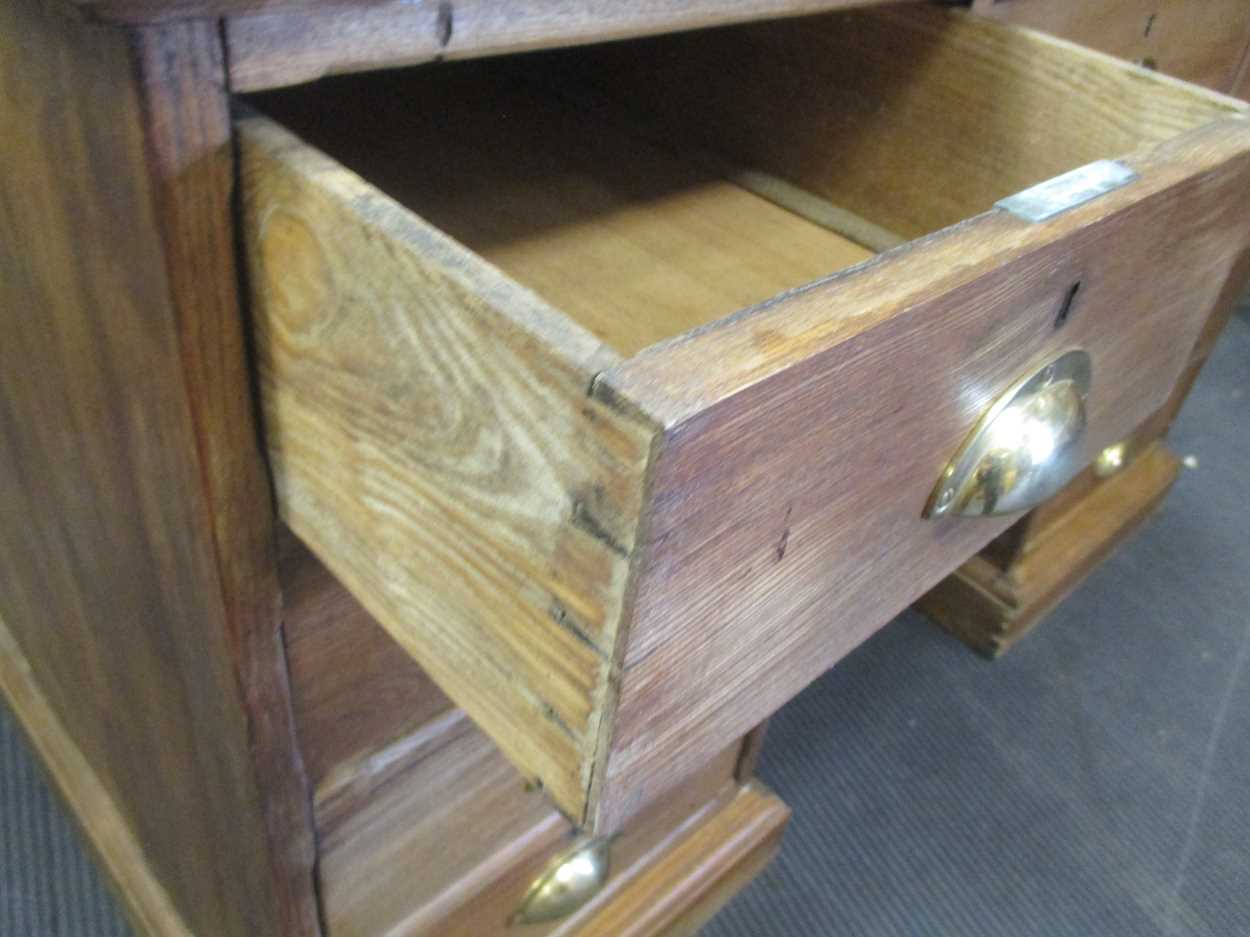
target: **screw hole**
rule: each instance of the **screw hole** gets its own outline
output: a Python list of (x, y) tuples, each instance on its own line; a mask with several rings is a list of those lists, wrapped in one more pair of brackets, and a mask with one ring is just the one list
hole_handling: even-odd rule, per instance
[(1081, 287), (1081, 281), (1078, 280), (1071, 285), (1067, 291), (1061, 304), (1054, 322), (1054, 328), (1057, 329), (1063, 326), (1069, 318), (1074, 304), (1075, 299)]

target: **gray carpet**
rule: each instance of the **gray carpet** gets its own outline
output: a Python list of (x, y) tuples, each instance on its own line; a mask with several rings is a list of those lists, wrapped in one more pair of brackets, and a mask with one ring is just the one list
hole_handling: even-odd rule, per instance
[[(1173, 448), (1196, 459), (1153, 522), (1114, 556), (1032, 636), (997, 663), (983, 661), (912, 613), (899, 618), (799, 697), (773, 721), (760, 773), (795, 809), (783, 855), (704, 931), (704, 937), (957, 935), (961, 937), (1152, 937), (1156, 935), (1250, 935), (1250, 433), (1250, 317), (1243, 312), (1229, 327), (1172, 435)], [(13, 724), (5, 717), (0, 725), (0, 937), (107, 937), (128, 933), (59, 806), (43, 785)]]

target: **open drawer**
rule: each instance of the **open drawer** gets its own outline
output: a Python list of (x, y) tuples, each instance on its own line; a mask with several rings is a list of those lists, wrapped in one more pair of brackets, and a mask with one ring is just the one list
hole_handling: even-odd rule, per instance
[[(1084, 429), (1067, 450), (1073, 469), (1130, 431), (1165, 401), (1250, 229), (1250, 129), (1241, 104), (1059, 41), (934, 8), (905, 6), (757, 24), (631, 43), (346, 78), (258, 97), (239, 125), (245, 232), (266, 432), (282, 517), (439, 684), (574, 821), (608, 833), (750, 729), (1005, 528), (1012, 517), (924, 517), (939, 477), (988, 407), (1020, 379), (1075, 348), (1089, 354)], [(1045, 218), (994, 205), (1005, 196), (1104, 158), (1121, 177), (1095, 198), (1079, 184), (1051, 187), (1040, 202), (1067, 209)]]

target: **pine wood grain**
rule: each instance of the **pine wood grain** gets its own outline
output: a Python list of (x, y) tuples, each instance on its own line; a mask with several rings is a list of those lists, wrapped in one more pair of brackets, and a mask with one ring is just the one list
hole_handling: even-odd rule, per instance
[(996, 200), (1086, 163), (1156, 143), (1238, 109), (1238, 103), (1042, 34), (1002, 28), (981, 18), (925, 5), (904, 5), (714, 30), (565, 55), (569, 66), (641, 118), (660, 119), (668, 136), (695, 142), (744, 167), (768, 173), (910, 240), (989, 210)]
[[(2, 654), (30, 680), (14, 704), (21, 711), (38, 692), (40, 745), (76, 808), (101, 811), (84, 819), (137, 918), (156, 931), (231, 935), (316, 934), (310, 823), (286, 708), (276, 589), (266, 562), (264, 532), (270, 511), (246, 396), (231, 236), (229, 134), (218, 38), (213, 28), (194, 24), (132, 35), (86, 27), (53, 4), (16, 0), (0, 8), (0, 131), (7, 166), (0, 182), (0, 227), (12, 241), (0, 257), (0, 440), (0, 609), (10, 635)], [(152, 890), (164, 891), (181, 926), (152, 909)]]
[(256, 106), (536, 293), (624, 356), (871, 257), (873, 252), (760, 197), (658, 143), (645, 140), (601, 102), (575, 97), (538, 79), (532, 61), (517, 63), (469, 63), (384, 76), (363, 76), (258, 98)]
[(1232, 92), (1235, 77), (1250, 38), (1250, 6), (1243, 0), (1205, 0), (1199, 4), (1182, 0), (1115, 0), (1097, 3), (1069, 0), (974, 0), (972, 8), (975, 13), (1005, 22), (1042, 31), (1135, 62), (1147, 61), (1164, 73), (1226, 93)]
[[(790, 16), (845, 6), (863, 6), (880, 0), (668, 0), (644, 3), (622, 3), (611, 0), (579, 0), (573, 3), (548, 0), (460, 0), (444, 3), (383, 2), (317, 10), (314, 3), (291, 3), (288, 10), (272, 0), (224, 0), (236, 7), (265, 7), (258, 15), (232, 16), (225, 23), (233, 87), (245, 91), (302, 83), (330, 74), (612, 40), (773, 17)], [(128, 0), (106, 0), (113, 5), (125, 4)], [(181, 0), (204, 4), (207, 0)]]
[(617, 357), (559, 313), (347, 172), (260, 117), (241, 128), (245, 198), (269, 449), (284, 518), (446, 691), (573, 816), (582, 817), (623, 602), (652, 429), (588, 396), (592, 376)]

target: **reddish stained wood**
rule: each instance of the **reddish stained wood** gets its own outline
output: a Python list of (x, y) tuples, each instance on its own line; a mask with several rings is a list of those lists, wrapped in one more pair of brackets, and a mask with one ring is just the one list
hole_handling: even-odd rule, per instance
[(220, 33), (214, 23), (201, 21), (137, 30), (135, 48), (140, 67), (140, 97), (179, 344), (201, 468), (202, 493), (220, 584), (226, 631), (248, 729), (255, 783), (263, 804), (263, 828), (268, 837), (272, 892), (282, 934), (319, 934), (312, 870), (315, 859), (309, 789), (295, 738), (283, 637), (274, 543), (275, 514), (253, 414), (234, 243), (232, 130)]
[[(1232, 121), (1199, 130), (1132, 161), (1142, 180), (1039, 227), (997, 212), (704, 331), (644, 352), (602, 377), (600, 391), (639, 401), (670, 428), (653, 475), (651, 511), (599, 820), (608, 829), (697, 763), (724, 737), (745, 732), (1005, 528), (1009, 520), (923, 521), (920, 510), (945, 462), (996, 392), (1031, 366), (1071, 346), (1086, 347), (1094, 358), (1095, 386), (1084, 445), (1089, 456), (1128, 433), (1167, 399), (1243, 240), (1250, 211), (1250, 134), (1242, 121)], [(1063, 329), (1054, 331), (1054, 310), (1071, 281), (1082, 280), (1082, 305)], [(1152, 277), (1141, 277), (1142, 258), (1150, 258)]]
[(290, 729), (274, 582), (263, 529), (271, 515), (248, 407), (231, 236), (229, 127), (217, 31), (209, 24), (195, 24), (133, 35), (85, 27), (47, 3), (17, 0), (0, 11), (0, 128), (8, 157), (0, 208), (5, 231), (21, 233), (20, 247), (0, 257), (3, 389), (0, 393), (0, 502), (7, 508), (0, 534), (3, 616), (48, 706), (107, 792), (178, 914), (194, 932), (229, 935), (316, 934), (310, 823)]

